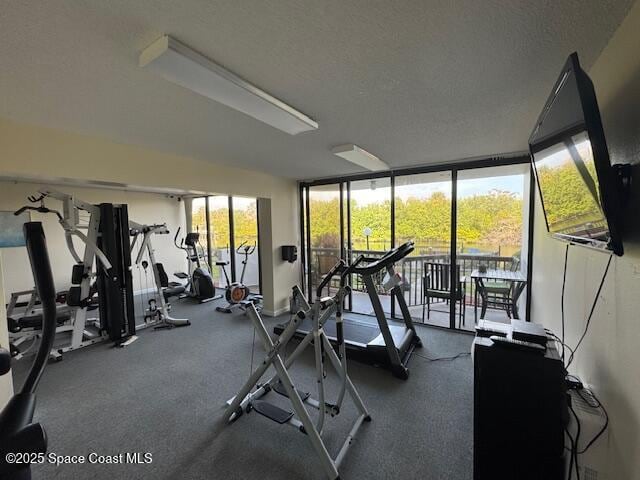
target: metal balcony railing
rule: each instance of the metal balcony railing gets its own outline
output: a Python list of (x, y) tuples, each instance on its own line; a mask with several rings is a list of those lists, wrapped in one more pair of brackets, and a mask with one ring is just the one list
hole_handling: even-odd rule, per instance
[[(434, 252), (426, 254), (422, 254), (407, 256), (403, 261), (396, 265), (396, 271), (401, 273), (404, 283), (404, 294), (408, 306), (416, 306), (424, 304), (423, 286), (424, 266), (425, 262), (451, 263), (451, 255), (447, 252)], [(481, 264), (490, 269), (501, 269), (508, 270), (512, 269), (514, 261), (519, 261), (515, 257), (485, 254), (459, 253), (455, 256), (457, 263), (460, 267), (461, 276), (465, 277), (467, 295), (464, 303), (472, 306), (475, 292), (475, 285), (470, 276), (473, 270), (478, 269)], [(313, 287), (318, 285), (322, 276), (340, 259), (340, 249), (332, 248), (315, 247), (311, 249), (310, 273)], [(379, 258), (387, 252), (372, 250), (352, 250), (350, 261), (361, 255), (372, 258)], [(353, 290), (362, 292), (366, 291), (363, 281), (358, 275), (352, 275), (351, 284)], [(380, 285), (386, 272), (380, 272), (379, 278), (375, 279), (375, 284)], [(426, 250), (416, 246), (416, 251)], [(380, 293), (384, 293), (381, 289)]]

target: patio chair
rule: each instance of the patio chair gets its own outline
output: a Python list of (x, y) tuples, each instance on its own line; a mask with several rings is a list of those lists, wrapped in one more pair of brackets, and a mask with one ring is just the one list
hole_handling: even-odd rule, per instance
[(466, 278), (460, 275), (460, 265), (456, 265), (455, 271), (455, 275), (457, 286), (452, 296), (451, 288), (452, 284), (451, 273), (451, 264), (445, 263), (441, 263), (425, 262), (423, 266), (423, 306), (422, 319), (424, 323), (425, 309), (429, 320), (430, 315), (432, 299), (443, 300), (454, 304), (454, 310), (456, 303), (460, 303), (458, 318), (459, 323), (458, 328), (465, 324), (466, 309), (465, 305), (466, 291)]
[[(505, 310), (509, 319), (511, 318), (512, 304), (512, 296), (513, 282), (506, 282), (494, 281), (492, 282), (483, 282), (480, 287), (481, 288), (480, 295), (483, 300), (480, 319), (484, 319), (487, 308), (501, 309)], [(517, 271), (520, 267), (520, 259), (517, 257), (513, 257), (509, 270), (513, 272)]]

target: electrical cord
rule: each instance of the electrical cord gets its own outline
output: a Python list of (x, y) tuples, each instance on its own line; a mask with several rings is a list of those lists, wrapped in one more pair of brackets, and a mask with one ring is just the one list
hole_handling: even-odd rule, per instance
[(564, 356), (564, 349), (570, 350), (568, 351), (573, 354), (574, 350), (568, 345), (562, 341), (562, 339), (555, 334), (547, 330), (554, 338), (563, 348), (562, 353)]
[(574, 348), (573, 352), (570, 356), (565, 368), (568, 369), (572, 363), (574, 359), (575, 354), (586, 336), (601, 292), (609, 270), (609, 268), (613, 258), (613, 255), (610, 255), (605, 269), (601, 280), (598, 288), (586, 323), (585, 328), (578, 342)]
[[(565, 343), (565, 310), (564, 305), (566, 281), (568, 259), (568, 255), (569, 249), (570, 244), (567, 244), (565, 250), (564, 264), (563, 275), (562, 287), (561, 298), (561, 334), (562, 336), (561, 343), (564, 347)], [(563, 347), (561, 358), (564, 366), (565, 362), (565, 351)]]
[[(584, 454), (603, 434), (607, 430), (609, 423), (609, 416), (604, 406), (593, 392), (588, 389), (580, 387), (574, 387), (573, 389), (588, 406), (592, 408), (602, 409), (605, 416), (605, 422), (602, 427), (586, 445), (583, 449), (579, 449), (579, 441), (581, 433), (581, 422), (572, 404), (569, 402), (569, 408), (576, 422), (576, 434), (575, 439), (566, 427), (565, 431), (570, 440), (571, 448), (564, 447), (570, 452), (570, 461), (568, 479), (571, 480), (574, 465), (575, 465), (576, 479), (580, 480), (579, 461), (578, 456)], [(578, 378), (572, 375), (567, 376), (572, 377), (577, 384), (582, 384)], [(588, 396), (585, 396), (584, 392), (587, 392)]]
[(450, 357), (441, 357), (433, 358), (422, 355), (415, 352), (413, 352), (413, 354), (421, 358), (431, 362), (442, 361), (452, 361), (459, 358), (466, 356), (470, 356), (472, 354), (469, 352), (462, 352)]
[(605, 422), (602, 428), (598, 432), (587, 444), (583, 449), (577, 452), (577, 454), (584, 454), (604, 433), (608, 427), (609, 423), (609, 418), (608, 413), (604, 406), (592, 391), (584, 389), (595, 402), (595, 404), (588, 399), (584, 396), (581, 390), (577, 390), (578, 395), (592, 408), (597, 408), (601, 409), (605, 415)]
[(575, 439), (573, 439), (573, 442), (571, 454), (571, 462), (575, 463), (576, 479), (580, 480), (580, 474), (578, 460), (578, 444), (581, 432), (581, 424), (579, 419), (576, 413), (571, 404), (569, 404), (569, 408), (572, 413), (574, 417), (576, 422), (577, 428)]
[(573, 460), (573, 453), (575, 450), (575, 442), (573, 437), (569, 431), (565, 426), (565, 432), (566, 434), (569, 438), (571, 446), (571, 448), (569, 449), (571, 457), (570, 460), (569, 467), (568, 471), (567, 480), (572, 480), (573, 468), (574, 463)]

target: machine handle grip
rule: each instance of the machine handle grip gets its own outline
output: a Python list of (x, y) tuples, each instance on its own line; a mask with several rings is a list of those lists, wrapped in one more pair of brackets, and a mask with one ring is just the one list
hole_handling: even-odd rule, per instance
[(345, 267), (345, 262), (341, 259), (335, 264), (325, 276), (317, 288), (316, 294), (319, 299), (322, 295), (322, 291), (326, 285), (330, 282), (333, 276), (340, 271)]
[(351, 274), (360, 263), (366, 260), (366, 257), (363, 255), (359, 255), (354, 262), (344, 268), (344, 269), (341, 274), (341, 285), (344, 286), (346, 282), (346, 280), (349, 274)]
[(34, 393), (47, 363), (50, 352), (53, 347), (56, 331), (56, 292), (46, 243), (46, 239), (41, 222), (26, 222), (23, 227), (27, 250), (30, 261), (34, 279), (35, 287), (41, 302), (43, 317), (43, 324), (42, 337), (37, 354), (27, 378), (22, 388), (22, 393)]
[(63, 219), (62, 215), (58, 211), (50, 209), (46, 207), (42, 206), (38, 207), (28, 206), (24, 206), (14, 212), (14, 216), (18, 216), (27, 211), (35, 211), (41, 213), (54, 213), (58, 218), (61, 222)]
[(181, 228), (182, 227), (178, 227), (178, 228), (175, 235), (174, 236), (174, 243), (176, 246), (176, 247), (180, 248), (180, 247), (177, 242), (177, 239), (179, 235)]

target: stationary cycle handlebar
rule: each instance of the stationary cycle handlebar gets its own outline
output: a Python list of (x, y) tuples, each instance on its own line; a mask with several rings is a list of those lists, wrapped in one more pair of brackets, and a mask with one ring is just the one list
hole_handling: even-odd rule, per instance
[(254, 240), (254, 245), (247, 245), (249, 241), (245, 241), (240, 244), (236, 250), (236, 253), (248, 256), (254, 253), (256, 248), (257, 244)]

